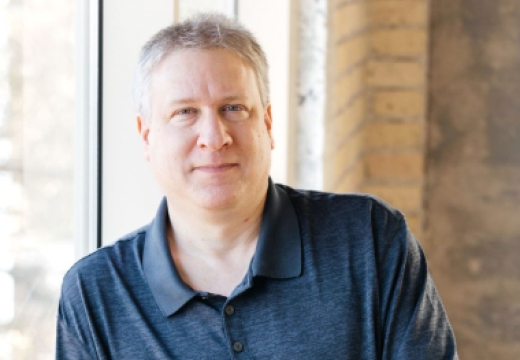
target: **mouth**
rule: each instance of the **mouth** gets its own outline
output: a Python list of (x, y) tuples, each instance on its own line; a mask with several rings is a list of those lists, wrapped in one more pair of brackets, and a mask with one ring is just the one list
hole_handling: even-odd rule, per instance
[(215, 173), (224, 172), (235, 168), (238, 167), (238, 163), (221, 163), (217, 164), (207, 164), (196, 166), (195, 165), (194, 170), (196, 170), (211, 173)]

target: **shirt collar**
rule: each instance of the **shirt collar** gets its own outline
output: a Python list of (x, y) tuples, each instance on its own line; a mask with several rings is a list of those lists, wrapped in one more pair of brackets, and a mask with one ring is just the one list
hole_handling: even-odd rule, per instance
[(253, 258), (252, 265), (253, 276), (262, 276), (281, 279), (291, 278), (300, 276), (302, 270), (301, 241), (298, 221), (294, 207), (286, 191), (280, 186), (274, 184), (269, 177), (269, 184), (259, 237), (255, 254)]
[[(252, 275), (281, 279), (286, 279), (300, 276), (302, 271), (302, 253), (299, 226), (295, 210), (289, 197), (283, 188), (274, 184), (270, 178), (260, 232), (256, 250), (251, 265)], [(165, 197), (160, 205), (155, 218), (149, 226), (146, 235), (142, 262), (144, 274), (156, 301), (165, 316), (169, 316), (175, 313), (191, 299), (198, 294), (183, 282), (172, 260), (166, 234), (166, 228), (168, 221), (167, 202)]]
[(166, 227), (168, 223), (168, 214), (166, 197), (161, 202), (155, 218), (149, 226), (146, 233), (146, 237), (144, 246), (142, 263), (144, 274), (155, 300), (165, 316), (169, 316), (178, 310), (187, 302), (197, 294), (182, 281), (178, 272), (174, 265), (171, 255), (166, 234)]

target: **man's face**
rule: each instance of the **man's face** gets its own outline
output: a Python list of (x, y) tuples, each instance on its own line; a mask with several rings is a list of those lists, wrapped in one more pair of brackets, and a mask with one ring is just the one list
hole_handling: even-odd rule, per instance
[(185, 205), (192, 205), (208, 209), (224, 209), (248, 202), (248, 196), (265, 189), (269, 172), (272, 145), (270, 106), (263, 107), (253, 69), (236, 55), (225, 49), (191, 49), (175, 51), (157, 65), (152, 74), (150, 92), (151, 119), (146, 120), (138, 116), (138, 128), (145, 147), (145, 155), (160, 186), (170, 201)]

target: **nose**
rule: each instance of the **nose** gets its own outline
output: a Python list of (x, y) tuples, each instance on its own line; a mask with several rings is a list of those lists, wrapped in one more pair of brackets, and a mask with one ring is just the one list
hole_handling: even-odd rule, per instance
[(202, 149), (206, 149), (216, 151), (229, 147), (233, 143), (229, 130), (225, 121), (217, 111), (212, 110), (205, 113), (200, 120), (199, 125), (199, 131), (197, 143), (197, 146)]

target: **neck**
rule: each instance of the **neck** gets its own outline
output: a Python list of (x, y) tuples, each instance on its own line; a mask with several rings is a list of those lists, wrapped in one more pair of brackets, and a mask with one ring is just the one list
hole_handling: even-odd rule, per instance
[(204, 211), (189, 211), (185, 208), (179, 210), (169, 204), (176, 203), (168, 201), (168, 206), (171, 225), (168, 229), (168, 239), (172, 258), (183, 281), (194, 289), (207, 291), (228, 296), (244, 276), (255, 251), (262, 220), (262, 214), (266, 197), (265, 193), (260, 199), (249, 198), (244, 207), (238, 207), (221, 211), (212, 210), (208, 212)]
[(230, 209), (220, 212), (212, 211), (209, 214), (203, 211), (197, 213), (184, 210), (181, 214), (177, 213), (175, 209), (171, 209), (169, 204), (168, 209), (170, 216), (170, 226), (168, 230), (168, 236), (171, 246), (173, 241), (176, 248), (191, 253), (197, 252), (201, 255), (212, 256), (224, 256), (231, 251), (240, 247), (246, 246), (252, 242), (256, 242), (260, 229), (263, 209), (265, 202), (265, 197), (261, 202), (250, 208), (246, 211), (243, 209)]
[(178, 249), (210, 256), (223, 256), (232, 250), (256, 241), (259, 233), (267, 192), (267, 187), (262, 191), (251, 194), (234, 205), (221, 208), (206, 209), (195, 204), (168, 198), (168, 210), (170, 222), (169, 234), (170, 242), (174, 239), (175, 245)]

